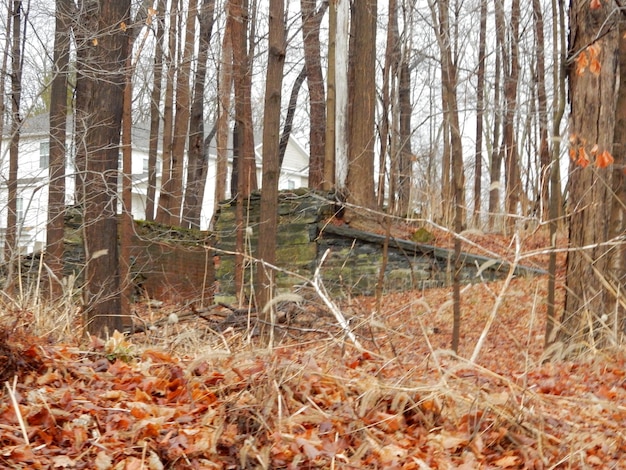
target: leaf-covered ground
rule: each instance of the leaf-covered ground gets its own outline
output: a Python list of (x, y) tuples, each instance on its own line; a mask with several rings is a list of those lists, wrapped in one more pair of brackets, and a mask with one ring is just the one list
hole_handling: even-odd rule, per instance
[[(10, 469), (236, 469), (240, 468), (471, 469), (626, 468), (626, 355), (621, 349), (595, 350), (591, 344), (577, 361), (546, 360), (543, 350), (547, 277), (514, 279), (505, 290), (503, 281), (464, 287), (462, 297), (461, 345), (458, 356), (449, 352), (452, 323), (452, 307), (449, 289), (387, 294), (379, 304), (372, 298), (347, 298), (337, 302), (362, 346), (355, 347), (316, 296), (305, 292), (300, 303), (279, 306), (285, 316), (275, 329), (272, 348), (259, 348), (253, 316), (241, 315), (237, 322), (221, 322), (177, 306), (138, 306), (138, 316), (157, 327), (129, 336), (115, 335), (107, 341), (74, 339), (59, 325), (44, 335), (34, 329), (48, 313), (36, 308), (4, 313), (0, 338), (0, 371), (3, 389), (0, 400), (0, 467)], [(215, 309), (210, 312), (217, 320), (231, 314)], [(475, 350), (483, 331), (487, 337), (479, 352)], [(496, 318), (488, 332), (484, 329), (493, 314)], [(561, 304), (563, 292), (560, 286), (557, 301)]]

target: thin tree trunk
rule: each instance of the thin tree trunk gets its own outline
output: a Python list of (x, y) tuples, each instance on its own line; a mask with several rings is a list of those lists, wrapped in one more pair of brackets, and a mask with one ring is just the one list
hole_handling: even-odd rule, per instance
[(55, 41), (53, 57), (55, 73), (51, 82), (50, 109), (49, 172), (48, 211), (46, 241), (46, 262), (49, 269), (46, 279), (48, 294), (51, 300), (57, 300), (62, 294), (64, 237), (65, 191), (66, 134), (68, 91), (68, 71), (70, 48), (70, 15), (74, 14), (72, 1), (68, 0), (56, 0), (55, 23)]
[(481, 214), (482, 184), (482, 157), (483, 135), (484, 99), (485, 77), (486, 47), (487, 0), (481, 0), (480, 11), (480, 25), (479, 40), (476, 101), (476, 123), (475, 146), (474, 177), (473, 225), (478, 228), (481, 222), (480, 218)]
[(9, 271), (4, 289), (10, 292), (13, 287), (13, 267), (19, 252), (17, 245), (18, 224), (17, 209), (17, 182), (19, 147), (21, 128), (21, 117), (20, 112), (22, 88), (22, 46), (21, 25), (22, 1), (14, 0), (12, 4), (12, 40), (11, 95), (12, 110), (11, 125), (11, 135), (9, 153), (9, 169), (7, 183), (8, 200), (7, 205), (7, 229), (5, 243), (5, 262), (9, 262)]
[[(280, 173), (279, 160), (280, 120), (283, 74), (286, 49), (286, 41), (284, 0), (270, 0), (269, 39), (269, 45), (264, 108), (263, 145), (263, 164), (262, 187), (260, 206), (259, 240), (257, 251), (257, 256), (261, 261), (274, 265), (276, 260), (276, 242), (278, 219), (278, 182)], [(260, 328), (262, 336), (266, 341), (271, 337), (271, 332), (273, 315), (272, 309), (265, 309), (273, 297), (274, 283), (274, 270), (264, 264), (260, 264), (257, 268), (256, 289), (257, 305), (261, 313), (261, 321)]]
[(156, 28), (155, 47), (155, 52), (153, 66), (153, 85), (151, 93), (150, 110), (150, 129), (148, 163), (148, 173), (146, 211), (145, 218), (149, 221), (153, 221), (155, 216), (156, 195), (158, 167), (158, 141), (160, 133), (161, 113), (160, 108), (161, 102), (163, 62), (164, 20), (164, 0), (159, 0), (157, 7), (157, 15), (154, 28)]
[(282, 168), (285, 154), (292, 130), (299, 92), (303, 83), (306, 78), (306, 74), (307, 70), (305, 65), (295, 80), (293, 84), (284, 124), (279, 146), (279, 168)]
[(156, 218), (157, 222), (162, 223), (169, 224), (171, 218), (173, 174), (172, 174), (174, 163), (172, 151), (173, 126), (174, 116), (174, 86), (176, 79), (176, 74), (175, 59), (177, 52), (177, 18), (178, 14), (177, 5), (177, 0), (171, 1), (171, 10), (169, 14), (170, 21), (168, 33), (168, 48), (165, 57), (165, 63), (167, 68), (163, 115), (162, 156), (162, 177), (157, 214)]
[(195, 75), (189, 128), (187, 181), (185, 191), (184, 211), (183, 220), (185, 224), (193, 228), (200, 228), (200, 221), (208, 168), (208, 156), (205, 152), (204, 137), (204, 97), (209, 45), (212, 33), (214, 20), (215, 0), (204, 0), (199, 12), (200, 28), (200, 46), (197, 58), (197, 66)]
[(321, 189), (324, 177), (326, 114), (324, 83), (321, 64), (320, 45), (320, 25), (328, 5), (325, 1), (316, 11), (316, 0), (300, 0), (302, 15), (302, 30), (304, 45), (304, 58), (306, 66), (309, 95), (310, 119), (309, 149), (310, 153), (309, 168), (309, 187), (313, 189)]
[(231, 15), (227, 16), (225, 29), (223, 33), (218, 88), (218, 106), (219, 112), (217, 124), (216, 145), (216, 175), (214, 199), (215, 203), (214, 212), (214, 218), (218, 208), (218, 203), (226, 199), (226, 182), (228, 170), (228, 149), (229, 121), (231, 110), (231, 98), (233, 83), (232, 33), (231, 32), (233, 19)]
[(323, 191), (329, 191), (335, 186), (335, 161), (336, 143), (335, 139), (336, 133), (336, 48), (337, 22), (337, 0), (329, 0), (330, 7), (329, 11), (328, 42), (327, 77), (327, 87), (325, 145), (324, 168), (324, 176), (322, 187)]

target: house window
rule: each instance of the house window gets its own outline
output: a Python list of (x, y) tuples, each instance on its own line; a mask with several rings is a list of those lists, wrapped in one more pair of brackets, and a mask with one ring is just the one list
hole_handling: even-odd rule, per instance
[(17, 223), (20, 224), (22, 223), (24, 216), (23, 206), (23, 202), (24, 202), (22, 197), (18, 197), (17, 199), (16, 197), (16, 211)]
[(49, 148), (49, 141), (44, 141), (40, 142), (40, 158), (39, 167), (42, 169), (48, 168), (49, 164), (50, 149)]
[(142, 171), (144, 173), (148, 173), (149, 171), (149, 162), (148, 158), (143, 158), (142, 166), (143, 164)]
[(288, 189), (290, 190), (295, 189), (296, 185), (294, 180), (290, 179), (287, 181)]

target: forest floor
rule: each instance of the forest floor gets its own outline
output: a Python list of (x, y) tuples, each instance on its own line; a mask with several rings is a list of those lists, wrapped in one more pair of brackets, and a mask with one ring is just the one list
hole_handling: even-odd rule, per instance
[[(233, 317), (227, 309), (137, 304), (138, 316), (155, 327), (132, 335), (115, 334), (107, 341), (77, 339), (72, 310), (52, 317), (40, 307), (4, 310), (0, 340), (0, 468), (83, 469), (321, 469), (565, 469), (626, 468), (626, 352), (618, 347), (600, 350), (588, 343), (576, 360), (563, 360), (558, 345), (544, 352), (547, 276), (464, 286), (462, 293), (461, 342), (457, 356), (451, 352), (452, 304), (449, 288), (388, 294), (381, 299), (354, 297), (335, 301), (360, 343), (355, 346), (320, 299), (303, 292), (301, 302), (278, 305), (285, 316), (274, 330), (272, 347), (259, 348), (252, 315), (241, 314), (232, 322), (214, 320)], [(519, 240), (524, 263), (546, 268), (546, 236), (536, 233)], [(510, 258), (516, 245), (503, 237), (475, 234), (471, 237), (478, 246)], [(563, 253), (559, 257), (557, 311), (563, 303)], [(440, 235), (437, 244), (446, 244), (446, 235)]]

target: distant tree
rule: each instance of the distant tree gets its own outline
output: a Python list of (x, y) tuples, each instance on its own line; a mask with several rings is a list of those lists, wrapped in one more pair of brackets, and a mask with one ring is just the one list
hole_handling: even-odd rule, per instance
[(65, 180), (66, 148), (66, 128), (68, 109), (68, 72), (70, 49), (70, 15), (75, 14), (71, 0), (56, 0), (55, 23), (55, 41), (53, 55), (53, 65), (54, 73), (51, 84), (49, 121), (50, 122), (49, 159), (48, 212), (47, 231), (46, 263), (52, 275), (46, 275), (48, 290), (51, 300), (59, 297), (62, 291), (60, 282), (63, 278), (64, 230), (65, 198), (66, 189)]
[(87, 329), (92, 334), (102, 336), (122, 329), (123, 325), (120, 315), (120, 287), (117, 230), (117, 202), (118, 168), (125, 75), (129, 45), (127, 29), (130, 19), (130, 0), (111, 2), (103, 0), (91, 0), (82, 4), (80, 12), (81, 37), (86, 41), (80, 45), (80, 61), (77, 65), (78, 74), (77, 93), (90, 92), (87, 96), (76, 97), (82, 107), (78, 110), (83, 121), (85, 159), (84, 192), (84, 234), (86, 261), (86, 284), (84, 288), (86, 320)]

